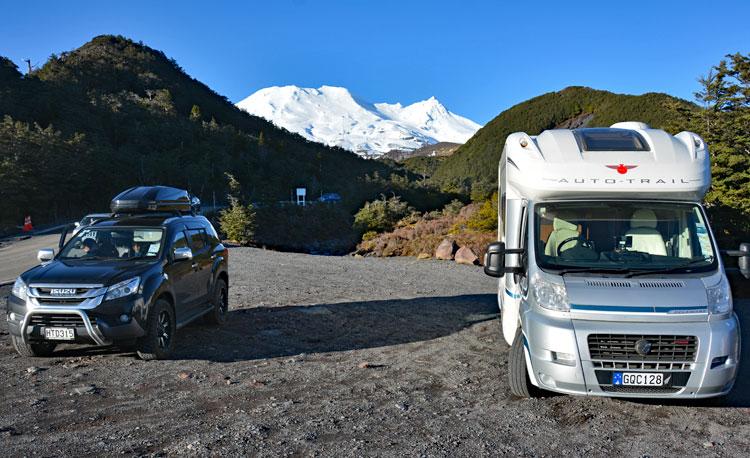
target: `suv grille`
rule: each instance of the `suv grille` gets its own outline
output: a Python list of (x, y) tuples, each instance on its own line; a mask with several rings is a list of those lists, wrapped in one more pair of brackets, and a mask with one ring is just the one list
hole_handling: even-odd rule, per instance
[[(36, 315), (32, 315), (29, 321), (29, 325), (33, 326), (56, 327), (84, 327), (85, 325), (83, 320), (78, 314), (40, 314)], [(91, 320), (93, 325), (95, 320)]]
[[(620, 361), (658, 362), (694, 362), (697, 350), (697, 338), (693, 336), (663, 335), (635, 335), (613, 334), (593, 334), (588, 336), (588, 343), (591, 360)], [(637, 345), (638, 341), (644, 341), (651, 347), (646, 351), (637, 352)]]

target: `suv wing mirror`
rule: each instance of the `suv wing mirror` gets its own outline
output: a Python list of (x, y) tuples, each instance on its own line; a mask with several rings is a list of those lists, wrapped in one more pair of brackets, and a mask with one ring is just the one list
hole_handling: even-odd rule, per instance
[(746, 279), (750, 279), (750, 243), (741, 243), (739, 249), (740, 250), (727, 250), (726, 252), (727, 256), (738, 257), (738, 265), (740, 272)]
[(173, 261), (189, 260), (193, 260), (193, 255), (192, 250), (188, 247), (181, 247), (179, 248), (175, 248), (173, 252)]
[(44, 248), (46, 249), (41, 249), (38, 251), (37, 258), (40, 263), (46, 263), (52, 261), (54, 258), (54, 250), (49, 248)]
[(484, 257), (484, 270), (485, 274), (494, 277), (502, 277), (506, 273), (514, 273), (519, 271), (520, 267), (510, 267), (506, 266), (505, 256), (512, 254), (523, 254), (526, 249), (505, 249), (505, 242), (494, 242), (489, 245)]

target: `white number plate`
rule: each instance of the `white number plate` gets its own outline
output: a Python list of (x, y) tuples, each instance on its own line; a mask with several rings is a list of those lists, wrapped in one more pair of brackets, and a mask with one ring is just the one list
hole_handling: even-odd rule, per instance
[(66, 328), (45, 328), (44, 331), (46, 339), (51, 340), (75, 340), (75, 334), (74, 329)]
[(636, 386), (655, 386), (659, 387), (664, 385), (664, 374), (660, 373), (642, 373), (614, 372), (612, 383), (613, 385)]

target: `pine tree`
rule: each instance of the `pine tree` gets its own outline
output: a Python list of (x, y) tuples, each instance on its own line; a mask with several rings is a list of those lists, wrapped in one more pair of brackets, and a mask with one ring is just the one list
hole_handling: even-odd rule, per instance
[(199, 106), (194, 104), (191, 109), (190, 118), (190, 120), (195, 121), (199, 121), (201, 118), (201, 111)]
[(240, 200), (241, 186), (238, 180), (231, 173), (226, 173), (230, 192), (227, 197), (230, 204), (229, 208), (220, 212), (220, 225), (221, 229), (226, 235), (228, 239), (244, 245), (248, 244), (253, 238), (255, 231), (255, 224), (256, 216), (254, 208), (251, 204), (244, 205)]

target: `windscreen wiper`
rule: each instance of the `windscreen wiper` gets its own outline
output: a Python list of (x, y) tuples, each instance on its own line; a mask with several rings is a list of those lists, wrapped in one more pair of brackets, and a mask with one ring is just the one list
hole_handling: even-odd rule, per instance
[(628, 273), (625, 277), (629, 278), (641, 275), (654, 274), (674, 273), (688, 268), (691, 266), (701, 263), (709, 263), (713, 261), (713, 258), (705, 258), (701, 259), (698, 259), (682, 264), (675, 266), (659, 269), (642, 269)]
[(602, 268), (590, 267), (588, 268), (577, 268), (563, 269), (557, 273), (561, 276), (571, 273), (621, 273), (630, 272), (631, 269), (625, 268)]

